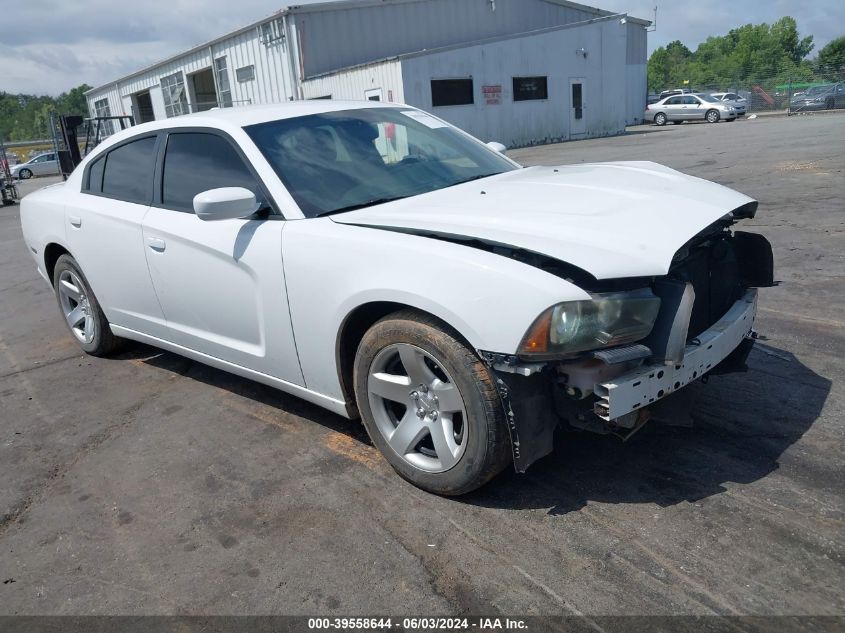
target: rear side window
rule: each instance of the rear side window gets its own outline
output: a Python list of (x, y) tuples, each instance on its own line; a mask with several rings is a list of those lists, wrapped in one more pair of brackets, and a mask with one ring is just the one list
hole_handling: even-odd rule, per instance
[(214, 134), (198, 133), (175, 133), (169, 135), (165, 156), (162, 186), (162, 203), (165, 208), (193, 213), (193, 197), (206, 190), (225, 187), (243, 187), (253, 192), (260, 203), (263, 199), (262, 191), (253, 175), (233, 146), (225, 139)]
[(88, 181), (85, 190), (91, 192), (102, 193), (103, 175), (105, 164), (105, 157), (103, 156), (94, 161), (89, 168), (88, 177)]
[(128, 143), (110, 151), (106, 157), (102, 183), (102, 193), (107, 196), (128, 202), (143, 204), (150, 204), (152, 196), (152, 188), (155, 165), (155, 158), (154, 151), (157, 137), (148, 137)]

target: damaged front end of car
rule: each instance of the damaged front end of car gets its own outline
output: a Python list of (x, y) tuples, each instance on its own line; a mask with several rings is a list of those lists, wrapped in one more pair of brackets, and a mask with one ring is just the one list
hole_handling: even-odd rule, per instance
[(508, 421), (516, 470), (523, 473), (531, 464), (552, 451), (554, 430), (563, 423), (582, 430), (629, 437), (649, 420), (651, 406), (703, 376), (743, 371), (756, 335), (753, 328), (757, 304), (757, 289), (774, 285), (772, 247), (763, 236), (729, 229), (737, 219), (754, 216), (755, 203), (739, 208), (702, 231), (678, 250), (666, 276), (601, 281), (582, 273), (575, 279), (571, 267), (563, 265), (560, 273), (590, 293), (591, 300), (566, 302), (551, 307), (538, 317), (526, 333), (516, 355), (480, 351), (481, 356), (495, 372)]

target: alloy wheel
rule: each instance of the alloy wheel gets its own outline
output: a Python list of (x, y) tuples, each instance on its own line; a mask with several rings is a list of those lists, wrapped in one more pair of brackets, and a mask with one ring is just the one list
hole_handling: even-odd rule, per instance
[(463, 398), (457, 385), (439, 361), (431, 354), (413, 345), (398, 342), (382, 349), (373, 360), (368, 377), (368, 397), (375, 424), (389, 446), (403, 459), (416, 468), (433, 473), (445, 472), (455, 466), (463, 455), (467, 444), (466, 412)]
[(95, 335), (95, 320), (92, 307), (84, 285), (77, 274), (69, 270), (65, 270), (60, 273), (58, 287), (59, 300), (62, 312), (74, 336), (82, 343), (87, 345), (92, 343)]

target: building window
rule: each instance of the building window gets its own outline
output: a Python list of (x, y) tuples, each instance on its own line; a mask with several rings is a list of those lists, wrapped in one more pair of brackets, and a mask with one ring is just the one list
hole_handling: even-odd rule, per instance
[(474, 91), (472, 78), (458, 79), (431, 80), (432, 106), (436, 107), (441, 106), (466, 105), (474, 103)]
[(218, 102), (221, 107), (230, 107), (233, 105), (227, 65), (227, 59), (225, 55), (214, 60), (214, 64), (218, 90)]
[(513, 77), (513, 101), (544, 100), (548, 99), (547, 77), (543, 76), (535, 77)]
[(236, 77), (237, 81), (242, 83), (244, 82), (251, 81), (255, 79), (255, 72), (254, 65), (249, 65), (236, 69)]
[(189, 110), (185, 90), (183, 74), (178, 72), (168, 76), (162, 77), (160, 82), (165, 106), (165, 113), (168, 118), (189, 113)]
[[(94, 102), (95, 117), (107, 117), (111, 116), (110, 108), (107, 97)], [(110, 120), (101, 122), (100, 128), (103, 135), (107, 136), (114, 133), (114, 122)]]
[(277, 43), (284, 39), (284, 29), (282, 20), (278, 19), (274, 19), (261, 25), (260, 29), (262, 42), (266, 47)]

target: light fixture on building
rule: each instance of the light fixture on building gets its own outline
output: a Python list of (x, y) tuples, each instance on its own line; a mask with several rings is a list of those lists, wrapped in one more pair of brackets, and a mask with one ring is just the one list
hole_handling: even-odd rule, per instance
[(587, 50), (583, 47), (578, 48), (580, 49), (576, 49), (576, 55), (580, 55), (584, 58), (586, 58), (588, 54)]
[(623, 25), (627, 24), (627, 14), (620, 19), (620, 24)]

